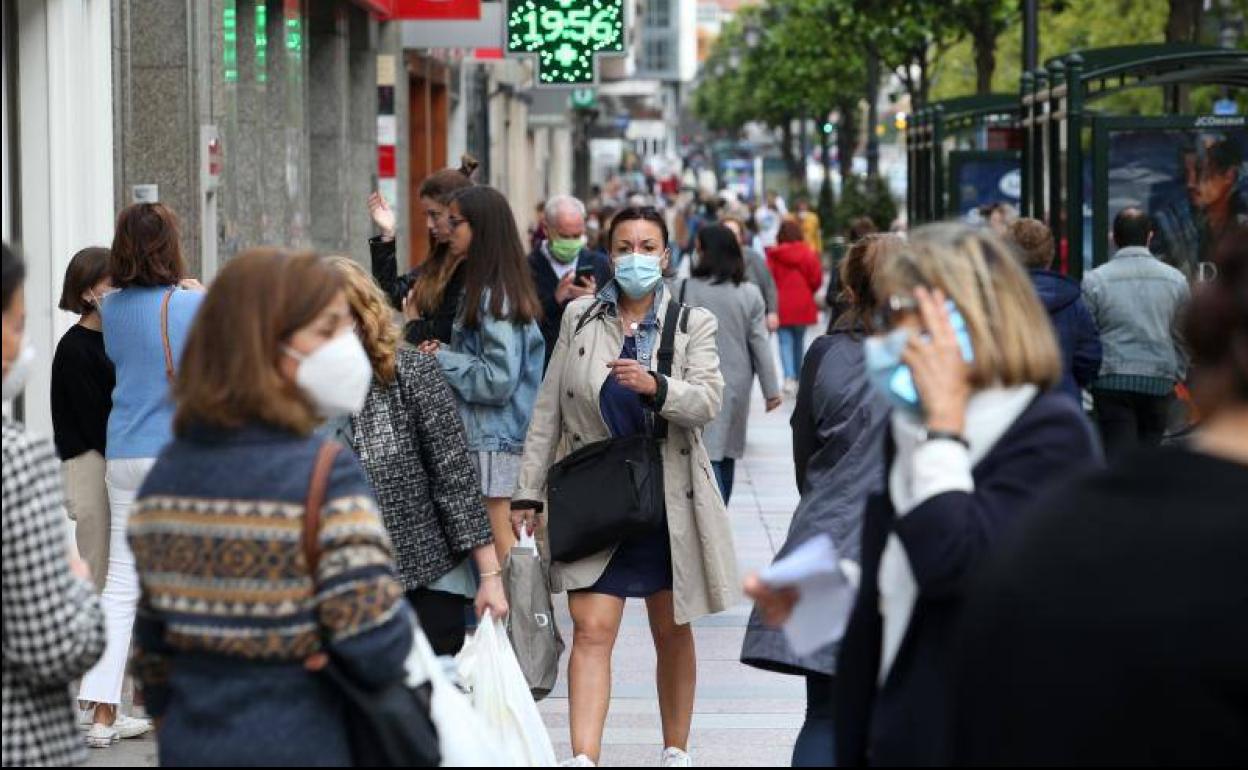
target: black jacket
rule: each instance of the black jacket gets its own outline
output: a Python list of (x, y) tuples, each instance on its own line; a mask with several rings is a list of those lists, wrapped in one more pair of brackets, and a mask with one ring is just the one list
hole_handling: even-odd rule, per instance
[[(446, 286), (440, 306), (430, 317), (407, 322), (405, 329), (405, 339), (414, 346), (428, 340), (438, 340), (445, 344), (450, 344), (454, 322), (458, 314), (464, 286), (465, 266), (461, 263)], [(384, 241), (377, 237), (369, 240), (373, 276), (394, 307), (401, 312), (406, 297), (415, 284), (420, 272), (418, 267), (401, 276), (398, 273), (395, 240)]]
[[(887, 491), (870, 496), (863, 518), (861, 586), (842, 644), (837, 666), (835, 705), (837, 766), (890, 765), (923, 766), (947, 764), (951, 755), (954, 640), (967, 588), (990, 553), (1017, 524), (1022, 511), (1040, 489), (1100, 463), (1099, 449), (1086, 419), (1067, 396), (1048, 391), (1035, 398), (987, 454), (973, 467), (974, 492), (952, 491), (936, 495), (898, 519)], [(883, 685), (877, 686), (883, 633), (878, 573), (890, 532), (900, 537), (918, 586), (918, 595), (901, 646)], [(891, 434), (886, 449), (885, 475), (893, 462)]]
[(1012, 543), (994, 558), (967, 603), (964, 636), (959, 646), (958, 711), (954, 760), (958, 765), (1125, 766), (1228, 766), (1248, 760), (1248, 466), (1179, 448), (1164, 448), (1135, 454), (1110, 470), (1093, 474), (1039, 502)]
[[(528, 259), (536, 290), (543, 309), (543, 317), (540, 323), (540, 329), (546, 345), (543, 372), (548, 364), (558, 339), (562, 316), (566, 305), (556, 301), (555, 294), (559, 281), (546, 255), (544, 243), (529, 254)], [(602, 289), (612, 278), (612, 268), (609, 258), (600, 252), (582, 248), (576, 260), (577, 266), (592, 265), (594, 270), (594, 277), (598, 287)]]

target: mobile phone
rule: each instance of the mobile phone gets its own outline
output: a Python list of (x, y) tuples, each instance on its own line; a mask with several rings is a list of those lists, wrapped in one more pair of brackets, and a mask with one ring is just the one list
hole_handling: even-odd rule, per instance
[(595, 276), (595, 269), (593, 263), (581, 263), (577, 265), (575, 272), (576, 277), (575, 280), (577, 284), (585, 284)]

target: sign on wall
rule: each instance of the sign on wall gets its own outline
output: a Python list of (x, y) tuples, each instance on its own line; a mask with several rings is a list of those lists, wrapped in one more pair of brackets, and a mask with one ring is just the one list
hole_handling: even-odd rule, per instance
[(390, 0), (391, 9), (388, 18), (395, 19), (428, 20), (477, 20), (481, 18), (481, 0)]
[(596, 59), (599, 54), (625, 52), (624, 0), (508, 0), (507, 49), (508, 54), (535, 54), (538, 59), (538, 82), (547, 85), (587, 84), (596, 81)]

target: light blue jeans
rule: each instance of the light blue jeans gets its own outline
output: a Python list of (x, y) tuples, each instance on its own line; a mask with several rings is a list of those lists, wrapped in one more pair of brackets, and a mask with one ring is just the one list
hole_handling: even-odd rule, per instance
[(778, 329), (778, 339), (781, 359), (786, 380), (798, 380), (800, 374), (804, 351), (805, 326), (783, 326)]

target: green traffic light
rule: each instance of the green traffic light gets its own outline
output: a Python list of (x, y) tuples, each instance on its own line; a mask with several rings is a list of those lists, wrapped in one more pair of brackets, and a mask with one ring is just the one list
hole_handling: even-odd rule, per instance
[(831, 122), (825, 122), (822, 127), (823, 133), (827, 134), (831, 134), (834, 129), (834, 124)]

